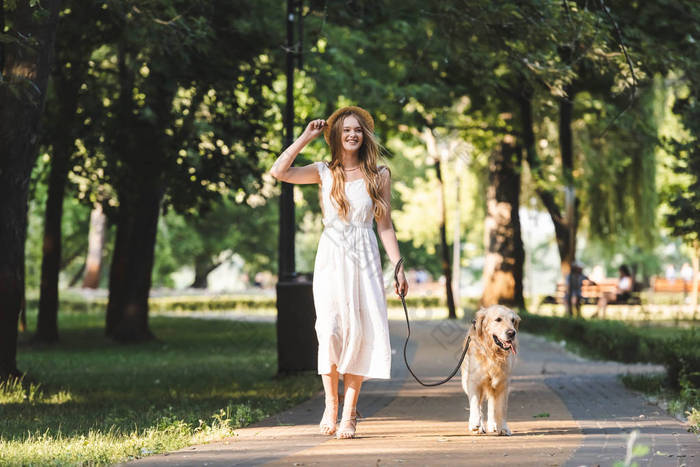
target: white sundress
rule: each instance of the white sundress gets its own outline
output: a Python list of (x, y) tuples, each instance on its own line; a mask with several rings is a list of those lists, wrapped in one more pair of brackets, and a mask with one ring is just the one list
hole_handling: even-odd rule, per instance
[(331, 172), (324, 162), (315, 162), (321, 181), (324, 229), (320, 238), (315, 259), (313, 279), (313, 292), (316, 315), (315, 329), (318, 339), (318, 374), (329, 374), (334, 363), (340, 375), (348, 373), (363, 376), (365, 380), (370, 378), (385, 379), (390, 378), (391, 358), (386, 299), (380, 257), (376, 238), (373, 228), (373, 202), (366, 188), (363, 178), (345, 183), (345, 193), (350, 205), (348, 221), (341, 219), (335, 202), (330, 196), (333, 180)]

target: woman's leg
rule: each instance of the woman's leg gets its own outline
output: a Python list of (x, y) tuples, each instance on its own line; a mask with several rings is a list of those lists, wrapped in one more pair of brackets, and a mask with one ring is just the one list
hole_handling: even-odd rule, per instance
[(332, 365), (330, 374), (325, 374), (321, 375), (325, 393), (325, 410), (320, 425), (320, 433), (328, 435), (333, 435), (336, 431), (336, 426), (338, 407), (338, 387), (339, 375), (336, 368), (336, 365)]
[(599, 316), (599, 313), (602, 318), (605, 318), (605, 314), (608, 303), (612, 300), (611, 294), (608, 292), (604, 292), (600, 297), (598, 301), (598, 305), (595, 314), (590, 317), (594, 318)]
[(356, 428), (356, 405), (358, 400), (361, 387), (363, 380), (363, 375), (343, 374), (344, 386), (344, 399), (342, 416), (341, 421), (337, 435), (338, 438), (350, 438), (354, 437)]

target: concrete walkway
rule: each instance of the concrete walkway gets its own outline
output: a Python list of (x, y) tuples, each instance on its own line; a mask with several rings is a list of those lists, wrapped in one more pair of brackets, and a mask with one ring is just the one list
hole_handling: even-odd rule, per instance
[[(194, 446), (169, 454), (144, 458), (133, 463), (145, 465), (339, 465), (418, 465), (607, 466), (625, 458), (628, 435), (634, 429), (641, 431), (639, 442), (650, 447), (648, 455), (635, 459), (640, 465), (667, 466), (700, 466), (700, 442), (696, 435), (687, 432), (685, 425), (644, 400), (639, 394), (626, 390), (616, 377), (619, 373), (661, 371), (660, 367), (649, 365), (628, 365), (584, 360), (539, 337), (522, 334), (519, 359), (512, 382), (509, 406), (509, 424), (514, 436), (470, 435), (466, 431), (467, 403), (457, 377), (441, 387), (426, 388), (419, 385), (408, 375), (401, 355), (406, 323), (391, 321), (392, 346), (395, 351), (391, 381), (369, 381), (364, 385), (358, 406), (363, 418), (358, 425), (358, 437), (351, 440), (339, 440), (318, 434), (318, 423), (323, 411), (323, 399), (320, 395), (292, 409), (237, 432), (237, 437), (206, 445)], [(449, 373), (459, 355), (463, 331), (456, 322), (415, 322), (409, 356), (414, 371), (429, 381), (436, 381)]]

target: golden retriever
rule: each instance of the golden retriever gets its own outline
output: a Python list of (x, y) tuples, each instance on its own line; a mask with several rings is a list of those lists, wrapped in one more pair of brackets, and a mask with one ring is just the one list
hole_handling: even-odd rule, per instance
[[(473, 433), (495, 433), (509, 436), (511, 432), (506, 423), (508, 390), (509, 381), (518, 347), (517, 334), (520, 318), (513, 310), (501, 305), (494, 305), (478, 311), (468, 333), (468, 338), (471, 337), (468, 351), (461, 368), (462, 374), (462, 385), (469, 402), (469, 417), (468, 430)], [(482, 406), (486, 398), (488, 409), (488, 421), (483, 417)]]

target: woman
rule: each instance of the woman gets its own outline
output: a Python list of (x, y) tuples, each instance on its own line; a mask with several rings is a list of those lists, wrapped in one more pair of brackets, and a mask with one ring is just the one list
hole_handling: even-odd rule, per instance
[(618, 283), (615, 292), (604, 292), (599, 299), (598, 303), (598, 307), (596, 311), (591, 317), (594, 318), (600, 314), (602, 318), (605, 318), (605, 314), (608, 303), (624, 303), (628, 301), (634, 288), (634, 281), (630, 271), (627, 265), (623, 264), (618, 268), (619, 276)]
[[(379, 146), (374, 137), (374, 122), (370, 114), (362, 108), (352, 106), (339, 109), (325, 121), (321, 119), (310, 122), (301, 136), (279, 156), (269, 172), (276, 178), (284, 182), (300, 184), (319, 183), (324, 229), (319, 242), (314, 268), (313, 291), (316, 314), (315, 328), (318, 339), (318, 372), (322, 377), (325, 394), (325, 410), (320, 423), (320, 433), (349, 439), (355, 436), (357, 419), (356, 406), (363, 380), (371, 378), (389, 379), (391, 359), (386, 303), (378, 245), (372, 229), (372, 218), (376, 221), (377, 231), (390, 260), (394, 266), (400, 259), (399, 247), (391, 220), (391, 194), (390, 171), (386, 166), (378, 167)], [(301, 167), (291, 167), (295, 158), (304, 147), (323, 132), (331, 150), (331, 163), (317, 162)], [(342, 374), (345, 391), (340, 425), (336, 428), (338, 408), (338, 382)], [(407, 294), (408, 286), (402, 267), (395, 288), (396, 293)]]

